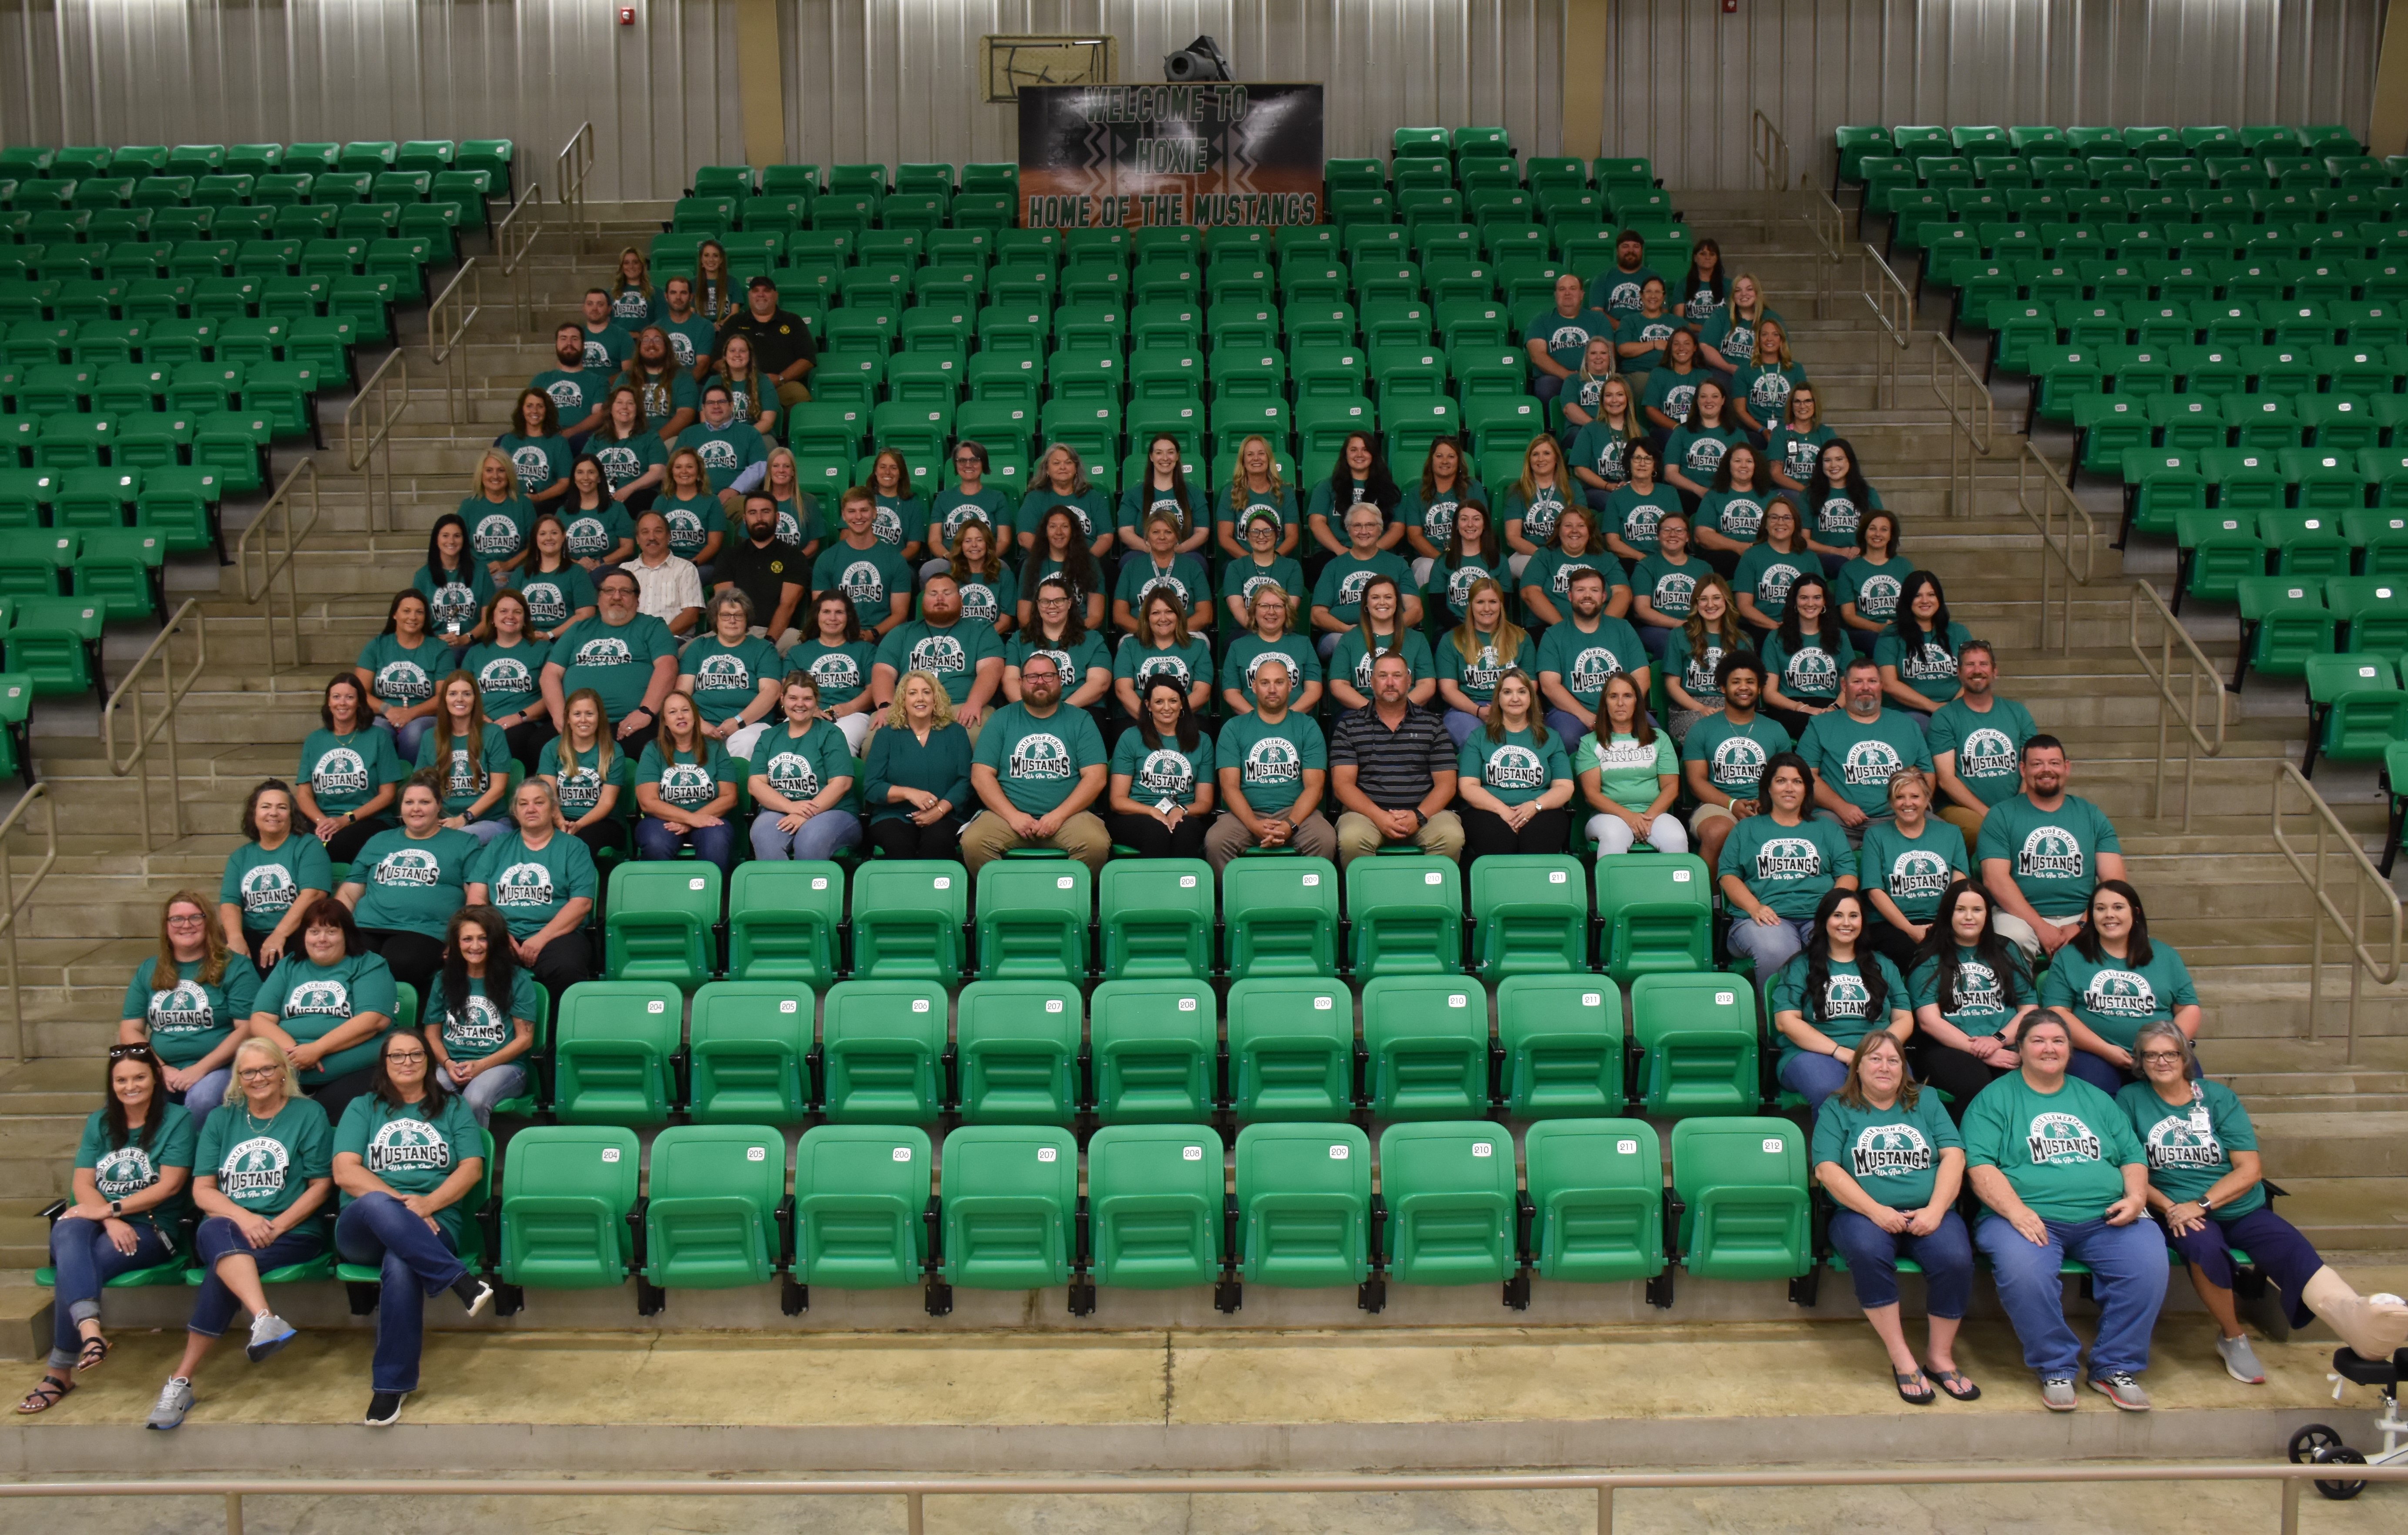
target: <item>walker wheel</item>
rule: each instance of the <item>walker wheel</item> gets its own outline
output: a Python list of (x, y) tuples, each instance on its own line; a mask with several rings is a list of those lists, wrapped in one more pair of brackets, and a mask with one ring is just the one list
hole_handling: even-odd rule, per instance
[[(2317, 1492), (2326, 1499), (2333, 1500), (2347, 1500), (2357, 1498), (2369, 1485), (2364, 1481), (2330, 1481), (2317, 1480), (2314, 1485)], [(2313, 1462), (2319, 1465), (2366, 1464), (2366, 1456), (2345, 1446), (2329, 1446), (2316, 1450)]]
[(2344, 1440), (2336, 1429), (2322, 1424), (2311, 1424), (2301, 1427), (2291, 1436), (2287, 1448), (2289, 1461), (2294, 1464), (2313, 1463), (2319, 1449), (2343, 1447)]

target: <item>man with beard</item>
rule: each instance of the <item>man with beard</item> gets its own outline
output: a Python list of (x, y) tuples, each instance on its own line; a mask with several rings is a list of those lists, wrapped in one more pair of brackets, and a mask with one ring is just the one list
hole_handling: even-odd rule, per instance
[(871, 673), (872, 696), (882, 710), (891, 704), (902, 674), (914, 670), (925, 671), (939, 679), (953, 707), (953, 717), (976, 743), (992, 699), (1003, 681), (1004, 657), (1001, 642), (991, 624), (963, 621), (958, 582), (949, 574), (930, 578), (921, 591), (921, 619), (896, 626), (881, 641)]

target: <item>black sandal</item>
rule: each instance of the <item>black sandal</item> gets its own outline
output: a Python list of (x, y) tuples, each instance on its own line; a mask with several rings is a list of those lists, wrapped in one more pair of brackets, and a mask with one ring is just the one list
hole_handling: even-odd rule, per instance
[(55, 1376), (46, 1374), (37, 1385), (18, 1404), (16, 1411), (19, 1414), (29, 1415), (45, 1412), (53, 1407), (76, 1387), (73, 1382)]
[(1981, 1388), (1960, 1370), (1930, 1370), (1928, 1378), (1935, 1383), (1954, 1399), (1962, 1402), (1969, 1402), (1980, 1399)]
[(96, 1368), (106, 1360), (114, 1347), (105, 1336), (95, 1336), (83, 1341), (74, 1368), (78, 1375)]
[[(1918, 1370), (1911, 1372), (1893, 1372), (1896, 1388), (1902, 1400), (1914, 1405), (1932, 1405), (1938, 1398), (1922, 1371)], [(1910, 1384), (1924, 1382), (1922, 1393), (1918, 1395), (1909, 1391)]]

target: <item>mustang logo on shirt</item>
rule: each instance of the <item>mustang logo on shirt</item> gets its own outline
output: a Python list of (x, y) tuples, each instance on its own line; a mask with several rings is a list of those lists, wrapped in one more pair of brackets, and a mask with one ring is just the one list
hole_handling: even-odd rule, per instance
[(1886, 622), (1894, 618), (1898, 600), (1900, 594), (1900, 581), (1895, 577), (1885, 573), (1866, 577), (1856, 589), (1856, 602), (1859, 615), (1866, 619)]
[(931, 634), (923, 637), (912, 645), (909, 657), (907, 669), (928, 671), (940, 676), (966, 671), (970, 667), (966, 652), (959, 639), (951, 634)]
[(2146, 977), (2135, 971), (2102, 968), (2085, 983), (2083, 997), (2084, 1010), (2109, 1016), (2148, 1018), (2158, 1012), (2158, 1002)]
[(1754, 540), (1761, 530), (1764, 509), (1760, 502), (1735, 496), (1724, 504), (1718, 515), (1719, 532), (1735, 540)]
[(1579, 694), (1600, 693), (1607, 680), (1623, 672), (1622, 664), (1612, 650), (1602, 646), (1588, 646), (1578, 652), (1566, 677), (1566, 683), (1570, 690)]
[(824, 692), (833, 689), (850, 689), (857, 691), (863, 682), (854, 658), (842, 653), (827, 653), (814, 659), (807, 668)]
[(346, 793), (365, 793), (368, 787), (368, 775), (365, 761), (357, 752), (346, 747), (337, 747), (323, 753), (313, 768), (310, 782), (317, 796)]
[(1064, 780), (1075, 778), (1077, 770), (1074, 760), (1066, 744), (1057, 735), (1040, 731), (1023, 737), (1012, 748), (1008, 760), (1008, 774), (1016, 780)]
[(367, 1170), (377, 1173), (411, 1169), (442, 1170), (452, 1167), (450, 1143), (438, 1127), (414, 1118), (395, 1118), (379, 1126), (370, 1138), (364, 1161)]
[(1956, 659), (1943, 645), (1928, 641), (1914, 653), (1902, 658), (1900, 669), (1903, 676), (1912, 680), (1937, 681), (1955, 678), (1957, 674)]
[(1900, 897), (1938, 897), (1945, 891), (1955, 872), (1942, 855), (1922, 849), (1908, 849), (1894, 860), (1887, 882), (1888, 891), (1894, 900)]
[(1843, 762), (1843, 779), (1850, 785), (1886, 784), (1894, 773), (1904, 765), (1897, 751), (1886, 742), (1878, 740), (1862, 740), (1850, 745)]
[(1145, 796), (1169, 797), (1183, 804), (1194, 784), (1194, 768), (1182, 753), (1167, 749), (1156, 749), (1147, 753), (1135, 773), (1132, 788)]
[(1986, 1014), (2006, 1011), (2004, 990), (2000, 978), (1990, 967), (1978, 961), (1965, 961), (1959, 965), (1952, 997), (1952, 1011)]
[(1483, 779), (1492, 788), (1523, 789), (1543, 789), (1547, 782), (1544, 764), (1538, 753), (1518, 744), (1505, 744), (1489, 756), (1484, 767)]
[(392, 887), (432, 887), (441, 882), (441, 863), (434, 854), (423, 850), (405, 848), (393, 851), (378, 861), (373, 877), (378, 885)]
[(2213, 1169), (2224, 1166), (2229, 1159), (2225, 1149), (2213, 1132), (2194, 1129), (2188, 1112), (2167, 1116), (2149, 1127), (2144, 1137), (2148, 1167), (2153, 1170), (2180, 1168)]
[(1755, 787), (1769, 756), (1761, 744), (1750, 738), (1734, 736), (1715, 745), (1710, 760), (1710, 780), (1727, 792), (1737, 786)]
[(207, 1030), (214, 1025), (214, 1013), (206, 990), (197, 981), (179, 981), (172, 990), (152, 992), (145, 1015), (152, 1033), (177, 1034)]
[(1243, 780), (1247, 784), (1291, 783), (1298, 782), (1301, 770), (1301, 756), (1293, 742), (1279, 737), (1266, 737), (1250, 746), (1244, 764)]
[(480, 557), (506, 558), (515, 552), (520, 544), (521, 535), (516, 522), (509, 515), (497, 512), (481, 515), (472, 534), (472, 550)]
[(772, 787), (781, 795), (791, 800), (814, 798), (821, 791), (821, 783), (814, 765), (809, 756), (799, 752), (779, 751), (770, 756), (765, 774)]
[(2018, 853), (2016, 869), (2017, 877), (2055, 877), (2080, 879), (2085, 875), (2085, 859), (2078, 840), (2065, 828), (2051, 825), (2035, 827), (2027, 837)]
[(1858, 1133), (1850, 1150), (1850, 1169), (1855, 1177), (1896, 1177), (1929, 1171), (1935, 1164), (1931, 1145), (1919, 1129), (1910, 1124), (1893, 1124), (1868, 1126)]
[(570, 665), (580, 667), (612, 667), (633, 664), (632, 649), (624, 638), (606, 636), (588, 638), (580, 643)]
[(1811, 839), (1782, 837), (1769, 839), (1759, 848), (1756, 858), (1756, 877), (1767, 880), (1779, 879), (1815, 878), (1824, 872), (1824, 862), (1819, 847)]
[(509, 866), (492, 884), (491, 891), (495, 907), (538, 908), (555, 904), (554, 888), (550, 870), (540, 862), (522, 862)]
[(105, 1152), (95, 1158), (93, 1172), (97, 1190), (104, 1198), (112, 1201), (124, 1198), (150, 1186), (158, 1181), (158, 1172), (149, 1154), (140, 1147), (128, 1145)]
[(290, 1153), (282, 1143), (269, 1136), (257, 1136), (236, 1143), (227, 1151), (216, 1173), (220, 1191), (232, 1200), (241, 1200), (249, 1197), (272, 1197), (282, 1190), (291, 1164)]
[(289, 909), (296, 892), (292, 877), (280, 865), (264, 864), (255, 867), (243, 875), (240, 884), (243, 910), (246, 914), (280, 913)]
[(886, 600), (885, 581), (877, 566), (867, 560), (856, 560), (847, 565), (838, 579), (838, 587), (856, 605), (880, 603)]
[(662, 798), (682, 809), (690, 809), (709, 802), (716, 794), (716, 782), (708, 764), (687, 763), (670, 763), (663, 766), (659, 779), (658, 791)]
[(704, 659), (695, 671), (696, 692), (733, 692), (749, 694), (755, 691), (757, 684), (751, 668), (739, 656), (723, 652)]
[(2028, 1150), (2033, 1165), (2072, 1165), (2101, 1160), (2103, 1141), (2076, 1114), (2055, 1111), (2040, 1113), (2031, 1120), (2028, 1132)]
[(482, 692), (489, 694), (531, 694), (537, 691), (537, 683), (524, 663), (514, 657), (503, 656), (489, 659), (477, 674), (478, 684)]
[(374, 692), (380, 697), (389, 700), (408, 703), (421, 702), (432, 696), (433, 685), (428, 674), (414, 661), (393, 661), (380, 667), (375, 675)]
[(1303, 681), (1300, 667), (1294, 659), (1280, 652), (1268, 651), (1256, 655), (1247, 663), (1244, 673), (1249, 693), (1253, 690), (1256, 674), (1263, 666), (1275, 664), (1287, 670), (1292, 687), (1300, 686)]
[(1831, 1019), (1865, 1019), (1869, 1017), (1872, 1001), (1870, 990), (1859, 976), (1834, 974), (1828, 978), (1825, 989), (1825, 1016)]
[(1983, 725), (1966, 734), (1958, 745), (1956, 770), (1960, 778), (1989, 778), (2015, 774), (2018, 770), (2018, 754), (2014, 741), (2007, 732)]

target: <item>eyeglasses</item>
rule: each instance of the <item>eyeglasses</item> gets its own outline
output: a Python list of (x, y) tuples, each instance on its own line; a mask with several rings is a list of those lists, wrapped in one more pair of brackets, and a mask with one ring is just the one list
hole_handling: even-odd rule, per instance
[(206, 919), (202, 914), (191, 914), (170, 915), (165, 918), (166, 925), (170, 926), (197, 925), (205, 924)]
[(268, 1082), (280, 1078), (287, 1069), (282, 1067), (265, 1067), (242, 1069), (237, 1074), (239, 1080), (248, 1083)]
[(403, 1051), (390, 1053), (385, 1057), (387, 1064), (399, 1063), (407, 1064), (415, 1063), (424, 1063), (429, 1057), (424, 1051)]
[(2185, 1058), (2182, 1053), (2163, 1051), (2140, 1052), (2138, 1058), (2143, 1063), (2179, 1063)]

